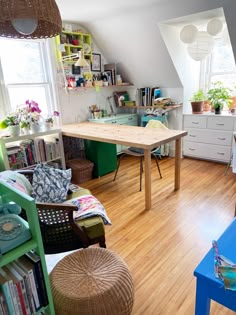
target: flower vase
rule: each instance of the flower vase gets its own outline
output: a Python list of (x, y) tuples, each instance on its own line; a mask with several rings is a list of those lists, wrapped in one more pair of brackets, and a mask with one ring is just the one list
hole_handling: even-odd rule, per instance
[(44, 125), (44, 130), (46, 131), (51, 129), (52, 124), (49, 122), (45, 122)]
[(8, 127), (8, 131), (9, 129), (10, 136), (15, 137), (19, 136), (20, 134), (20, 125), (11, 125), (9, 126)]
[(22, 134), (25, 135), (29, 135), (30, 133), (30, 129), (28, 127), (24, 127), (23, 129), (22, 127)]
[(38, 123), (34, 123), (32, 124), (31, 125), (31, 133), (36, 133), (40, 132), (40, 125)]

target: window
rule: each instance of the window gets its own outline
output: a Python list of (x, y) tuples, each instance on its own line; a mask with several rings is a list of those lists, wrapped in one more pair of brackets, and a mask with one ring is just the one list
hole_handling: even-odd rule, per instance
[(2, 83), (1, 88), (0, 98), (2, 98), (4, 106), (2, 106), (0, 114), (2, 116), (11, 111), (14, 111), (18, 105), (24, 104), (27, 99), (36, 101), (42, 111), (42, 114), (52, 113), (56, 107), (55, 93), (52, 82), (52, 74), (50, 58), (50, 49), (48, 40), (24, 40), (0, 39), (0, 52), (1, 70), (0, 74)]
[(224, 85), (232, 90), (236, 90), (236, 68), (233, 51), (230, 43), (226, 44), (223, 38), (217, 38), (215, 41), (215, 46), (210, 56), (205, 60), (201, 62), (201, 74), (200, 85), (202, 89), (206, 91), (213, 87), (214, 82), (220, 81), (224, 83)]

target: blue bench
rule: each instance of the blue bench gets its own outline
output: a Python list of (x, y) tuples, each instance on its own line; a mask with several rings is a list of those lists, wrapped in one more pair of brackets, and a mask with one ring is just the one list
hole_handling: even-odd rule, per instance
[[(214, 272), (214, 252), (212, 248), (202, 260), (195, 270), (194, 275), (197, 281), (196, 284), (196, 294), (195, 311), (195, 315), (206, 315), (210, 314), (210, 305), (211, 299), (234, 311), (236, 311), (236, 291), (226, 290), (222, 281), (216, 278)], [(219, 250), (219, 254), (224, 256), (229, 259), (235, 263), (236, 261), (236, 218), (234, 220), (217, 241), (218, 246)]]

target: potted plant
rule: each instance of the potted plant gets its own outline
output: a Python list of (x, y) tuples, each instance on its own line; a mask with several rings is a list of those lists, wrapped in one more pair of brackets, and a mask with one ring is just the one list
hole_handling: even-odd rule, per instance
[(228, 88), (224, 86), (222, 82), (219, 81), (214, 83), (213, 88), (208, 91), (207, 95), (210, 102), (215, 111), (215, 114), (221, 114), (221, 111), (225, 105), (226, 106), (229, 107), (229, 106), (231, 102), (231, 90)]
[(3, 129), (8, 128), (9, 131), (11, 136), (19, 136), (20, 132), (20, 120), (19, 116), (17, 112), (15, 112), (7, 114), (6, 118), (1, 121), (0, 124), (0, 128)]
[(195, 92), (190, 100), (192, 108), (192, 113), (195, 114), (201, 114), (203, 112), (203, 108), (205, 97), (204, 93), (202, 89), (199, 89), (199, 90)]

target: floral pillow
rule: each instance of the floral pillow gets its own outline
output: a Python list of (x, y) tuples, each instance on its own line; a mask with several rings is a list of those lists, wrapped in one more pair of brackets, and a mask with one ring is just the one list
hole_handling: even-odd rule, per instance
[(65, 170), (56, 169), (43, 164), (39, 164), (35, 167), (34, 171), (32, 185), (33, 191), (32, 196), (37, 202), (56, 203), (60, 203), (65, 201), (67, 196), (67, 192), (70, 184), (71, 178), (71, 169)]

